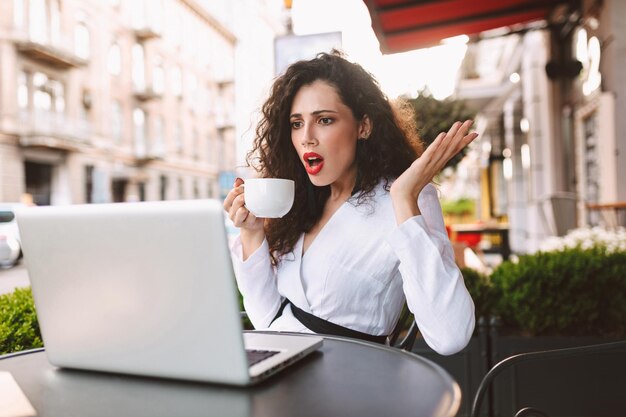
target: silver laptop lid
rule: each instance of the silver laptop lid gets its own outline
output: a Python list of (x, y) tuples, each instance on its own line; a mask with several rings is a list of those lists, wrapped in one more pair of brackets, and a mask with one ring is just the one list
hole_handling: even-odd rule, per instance
[(58, 366), (239, 384), (248, 383), (249, 375), (242, 338), (235, 282), (226, 237), (222, 204), (215, 200), (178, 201), (39, 207), (23, 209), (17, 215), (24, 251), (45, 346), (50, 362)]

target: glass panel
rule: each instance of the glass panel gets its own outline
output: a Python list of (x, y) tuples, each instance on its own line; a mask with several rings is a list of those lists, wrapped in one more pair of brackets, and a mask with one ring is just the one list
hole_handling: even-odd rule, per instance
[[(75, 28), (75, 53), (80, 57), (84, 59), (88, 59), (90, 55), (90, 34), (88, 29), (84, 21), (79, 21)], [(84, 19), (84, 15), (81, 12), (79, 20)]]
[(61, 12), (59, 0), (50, 0), (50, 15), (51, 37), (51, 43), (55, 45), (61, 45), (62, 42), (61, 37)]
[(161, 58), (158, 55), (155, 59), (155, 66), (153, 72), (153, 88), (156, 93), (160, 94), (164, 92), (165, 86), (165, 74)]
[(162, 156), (164, 152), (164, 134), (163, 117), (157, 117), (155, 121), (154, 144), (153, 154), (156, 156)]
[(18, 85), (17, 92), (18, 106), (23, 109), (28, 108), (29, 99), (28, 80), (28, 74), (22, 71), (18, 75)]
[(112, 131), (112, 135), (116, 142), (117, 143), (121, 142), (123, 129), (123, 119), (122, 108), (120, 102), (114, 99), (111, 104), (111, 117)]
[(107, 58), (107, 68), (110, 74), (115, 76), (120, 75), (121, 71), (121, 49), (119, 45), (115, 42), (110, 46)]
[(141, 109), (136, 108), (133, 112), (134, 133), (135, 145), (135, 152), (138, 157), (144, 157), (146, 153), (146, 145), (145, 141), (146, 137), (145, 126), (145, 112)]
[(134, 44), (132, 51), (132, 58), (133, 56), (132, 72), (133, 84), (136, 90), (141, 90), (145, 89), (145, 74), (144, 55), (144, 51), (143, 46), (139, 44)]
[(180, 97), (182, 94), (182, 75), (180, 67), (176, 66), (172, 71), (172, 90), (175, 96)]
[(145, 4), (144, 0), (132, 0), (131, 5), (132, 27), (136, 29), (141, 29), (146, 26), (145, 9)]
[(63, 113), (65, 110), (64, 85), (61, 82), (53, 80), (49, 80), (47, 84), (47, 89), (50, 91), (53, 98), (54, 110), (59, 113)]
[(13, 0), (13, 21), (16, 28), (23, 28), (24, 26), (24, 0)]
[(176, 150), (178, 153), (182, 153), (183, 147), (183, 142), (184, 140), (182, 127), (180, 123), (177, 123), (175, 130), (175, 138), (174, 136)]
[(29, 33), (32, 40), (36, 42), (46, 43), (48, 39), (48, 25), (46, 13), (47, 8), (46, 5), (46, 0), (30, 0), (29, 9)]

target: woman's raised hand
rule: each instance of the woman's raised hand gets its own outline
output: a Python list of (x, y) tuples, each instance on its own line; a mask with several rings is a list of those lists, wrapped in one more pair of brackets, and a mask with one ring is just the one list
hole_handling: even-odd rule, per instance
[[(414, 215), (420, 214), (416, 204), (418, 195), (425, 186), (431, 182), (435, 175), (443, 169), (447, 163), (451, 159), (479, 135), (475, 133), (468, 133), (474, 121), (468, 120), (462, 123), (456, 121), (448, 132), (441, 132), (418, 159), (417, 158), (407, 170), (396, 179), (390, 190), (395, 209), (398, 222)], [(398, 210), (403, 213), (398, 219)]]
[(245, 230), (258, 232), (263, 230), (264, 219), (258, 218), (245, 207), (245, 191), (244, 180), (237, 178), (231, 190), (226, 197), (223, 204), (224, 208), (232, 222), (234, 226)]

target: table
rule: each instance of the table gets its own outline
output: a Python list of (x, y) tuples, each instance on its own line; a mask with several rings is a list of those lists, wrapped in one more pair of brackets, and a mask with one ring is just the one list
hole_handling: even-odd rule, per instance
[(411, 353), (372, 343), (337, 337), (325, 337), (324, 344), (320, 350), (258, 385), (246, 388), (64, 369), (51, 366), (43, 349), (0, 359), (0, 371), (10, 371), (40, 416), (114, 416), (118, 417), (133, 416), (242, 416), (296, 416), (300, 417), (341, 416), (454, 416), (459, 408), (461, 397), (459, 386), (442, 368), (430, 361)]
[(469, 234), (495, 234), (499, 236), (500, 240), (500, 253), (502, 256), (503, 260), (508, 260), (511, 254), (511, 251), (509, 241), (509, 229), (508, 225), (497, 224), (491, 225), (476, 223), (478, 224), (454, 224), (450, 226), (451, 230), (458, 235)]

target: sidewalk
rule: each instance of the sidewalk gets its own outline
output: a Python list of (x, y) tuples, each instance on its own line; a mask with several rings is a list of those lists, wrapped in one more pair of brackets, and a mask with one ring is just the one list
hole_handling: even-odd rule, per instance
[(0, 269), (0, 295), (13, 292), (15, 288), (22, 287), (26, 287), (30, 286), (30, 284), (27, 270), (23, 262), (19, 262), (21, 263), (16, 266), (8, 269)]

